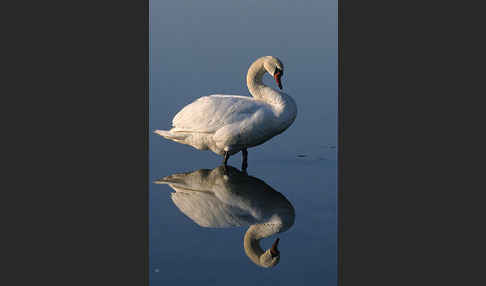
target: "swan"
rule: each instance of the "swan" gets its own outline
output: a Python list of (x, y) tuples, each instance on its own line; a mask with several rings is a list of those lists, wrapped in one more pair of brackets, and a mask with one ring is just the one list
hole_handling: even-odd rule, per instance
[(246, 171), (248, 153), (247, 149), (261, 144), (286, 130), (295, 120), (297, 113), (297, 106), (292, 97), (263, 84), (263, 77), (266, 72), (273, 76), (279, 88), (282, 89), (281, 78), (284, 71), (284, 66), (278, 58), (271, 56), (266, 56), (258, 59), (250, 65), (247, 75), (247, 86), (252, 97), (235, 95), (222, 95), (216, 94), (199, 98), (185, 107), (174, 116), (172, 123), (173, 128), (169, 130), (155, 130), (154, 133), (176, 142), (188, 145), (200, 150), (210, 150), (219, 155), (224, 156), (223, 165), (227, 165), (228, 157), (242, 150), (242, 169)]
[(251, 176), (233, 167), (222, 165), (212, 170), (202, 169), (191, 172), (171, 175), (153, 182), (157, 184), (168, 184), (175, 192), (171, 192), (171, 199), (180, 211), (201, 227), (214, 228), (223, 228), (249, 226), (244, 236), (244, 249), (248, 258), (257, 265), (265, 268), (272, 267), (278, 264), (280, 260), (280, 252), (277, 247), (279, 242), (278, 237), (269, 249), (264, 251), (260, 245), (260, 240), (275, 234), (285, 232), (294, 224), (295, 212), (291, 203), (280, 193), (276, 191), (261, 180)]

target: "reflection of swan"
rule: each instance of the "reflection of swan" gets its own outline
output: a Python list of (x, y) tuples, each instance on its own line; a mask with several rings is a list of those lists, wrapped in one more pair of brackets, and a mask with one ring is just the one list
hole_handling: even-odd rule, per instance
[(270, 249), (263, 251), (259, 244), (260, 240), (274, 234), (286, 231), (293, 225), (295, 216), (293, 206), (282, 194), (274, 190), (264, 182), (254, 177), (249, 176), (228, 165), (225, 176), (224, 165), (212, 170), (203, 169), (188, 173), (176, 174), (166, 177), (155, 182), (159, 184), (167, 184), (175, 190), (171, 195), (174, 204), (187, 216), (200, 226), (204, 227), (223, 228), (250, 225), (244, 236), (244, 248), (247, 255), (255, 264), (264, 267), (273, 267), (279, 262), (280, 254), (277, 248), (278, 238)]
[(257, 59), (250, 67), (247, 74), (247, 85), (252, 97), (231, 95), (214, 95), (202, 97), (182, 109), (174, 118), (172, 122), (173, 128), (168, 131), (155, 129), (155, 133), (173, 141), (192, 146), (200, 150), (211, 150), (220, 155), (224, 155), (224, 165), (226, 165), (229, 156), (241, 151), (243, 156), (243, 169), (247, 168), (247, 149), (261, 144), (286, 130), (295, 120), (297, 112), (297, 107), (293, 99), (288, 95), (273, 89), (263, 84), (262, 78), (266, 72), (272, 75), (281, 89), (281, 77), (283, 73), (283, 65), (277, 57), (268, 56)]

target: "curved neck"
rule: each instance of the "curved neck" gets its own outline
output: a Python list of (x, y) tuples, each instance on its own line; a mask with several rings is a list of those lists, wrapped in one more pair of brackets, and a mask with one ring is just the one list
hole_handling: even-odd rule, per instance
[[(253, 63), (250, 67), (247, 74), (247, 85), (250, 93), (254, 98), (265, 102), (271, 105), (275, 108), (275, 111), (279, 114), (286, 109), (291, 113), (291, 118), (295, 118), (296, 109), (296, 105), (294, 101), (291, 97), (272, 88), (264, 84), (263, 83), (263, 77), (267, 71), (264, 67), (265, 58), (260, 58)], [(289, 120), (293, 122), (293, 119)]]
[(260, 257), (265, 251), (261, 248), (260, 243), (261, 238), (262, 237), (258, 238), (254, 228), (258, 225), (252, 225), (246, 232), (243, 244), (244, 244), (246, 256), (251, 259), (252, 262), (256, 264), (260, 265)]
[(266, 86), (263, 83), (263, 77), (266, 72), (265, 68), (264, 67), (264, 62), (262, 58), (261, 58), (257, 60), (250, 66), (250, 67), (247, 74), (247, 84), (249, 91), (252, 96), (256, 98), (261, 99), (263, 98), (263, 90)]
[(278, 232), (278, 226), (273, 226), (266, 224), (257, 224), (249, 227), (249, 228), (245, 234), (244, 239), (244, 247), (246, 255), (257, 265), (261, 265), (260, 258), (265, 252), (260, 245), (260, 240), (267, 237), (272, 235)]

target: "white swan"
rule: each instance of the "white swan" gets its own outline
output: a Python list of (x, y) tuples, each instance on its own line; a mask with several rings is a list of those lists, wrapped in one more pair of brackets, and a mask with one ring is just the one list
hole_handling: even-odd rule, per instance
[(297, 113), (297, 107), (295, 102), (289, 95), (275, 90), (263, 84), (263, 75), (267, 72), (273, 76), (280, 89), (282, 89), (281, 80), (284, 69), (282, 62), (276, 57), (267, 56), (257, 59), (250, 67), (247, 74), (247, 84), (250, 94), (254, 97), (231, 95), (213, 95), (202, 97), (186, 106), (173, 118), (171, 130), (154, 130), (155, 133), (173, 141), (192, 146), (200, 150), (211, 150), (217, 154), (224, 156), (224, 166), (230, 156), (242, 150), (243, 157), (243, 170), (247, 169), (247, 149), (261, 144), (286, 130), (295, 120)]
[(179, 210), (201, 227), (220, 228), (246, 226), (250, 225), (244, 236), (244, 251), (253, 263), (265, 268), (274, 266), (279, 262), (280, 252), (277, 247), (280, 238), (277, 238), (271, 248), (265, 251), (260, 246), (260, 240), (277, 233), (285, 232), (294, 224), (295, 212), (293, 206), (282, 194), (274, 190), (264, 182), (254, 177), (249, 176), (230, 166), (221, 166), (212, 170), (203, 169), (192, 172), (172, 175), (156, 181), (157, 184), (167, 184), (176, 191), (171, 194), (171, 198)]

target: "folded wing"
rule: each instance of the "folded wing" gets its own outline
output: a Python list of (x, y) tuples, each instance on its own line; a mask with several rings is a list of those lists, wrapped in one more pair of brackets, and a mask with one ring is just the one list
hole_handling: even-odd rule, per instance
[(172, 132), (188, 132), (213, 133), (224, 126), (243, 121), (255, 114), (260, 110), (268, 109), (268, 105), (263, 102), (255, 100), (252, 97), (228, 95), (213, 95), (200, 98), (182, 109), (174, 118), (172, 123), (173, 127)]

